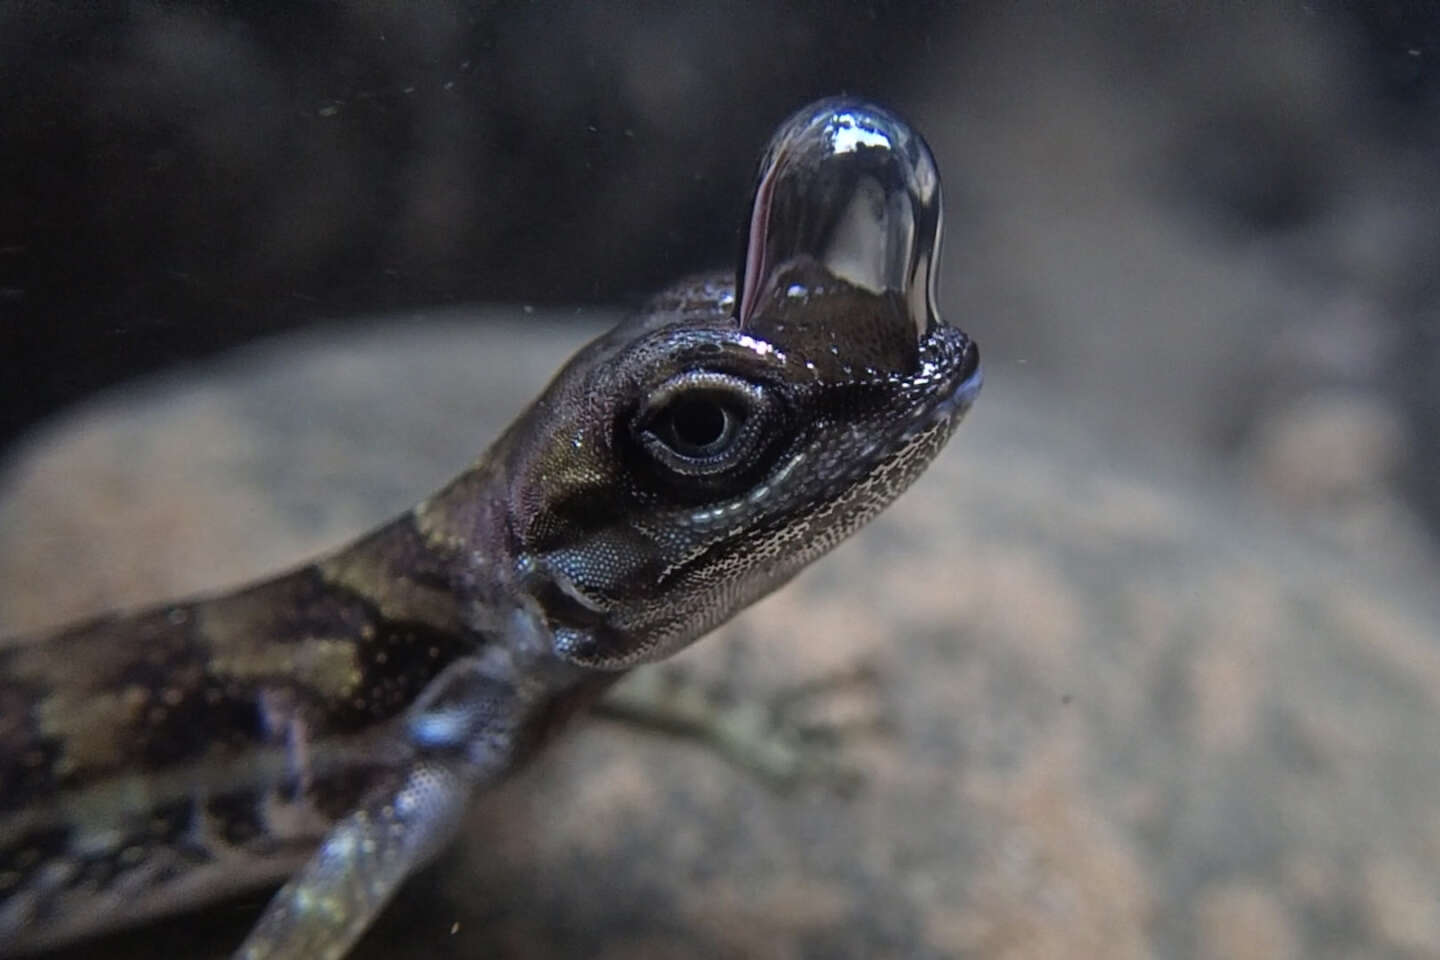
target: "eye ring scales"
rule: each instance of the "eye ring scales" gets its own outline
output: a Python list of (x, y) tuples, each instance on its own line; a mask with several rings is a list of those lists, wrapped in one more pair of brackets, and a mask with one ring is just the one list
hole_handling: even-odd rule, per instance
[(768, 420), (768, 403), (763, 389), (745, 380), (719, 372), (695, 371), (675, 377), (655, 390), (638, 415), (633, 429), (642, 446), (659, 466), (678, 478), (714, 477), (753, 465), (749, 462)]

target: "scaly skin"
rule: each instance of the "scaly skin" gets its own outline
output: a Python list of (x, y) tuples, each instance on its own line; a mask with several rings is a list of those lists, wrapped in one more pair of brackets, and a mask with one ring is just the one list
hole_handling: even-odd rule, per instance
[(468, 797), (526, 762), (566, 718), (589, 704), (626, 670), (676, 652), (776, 587), (875, 515), (910, 484), (943, 446), (979, 389), (978, 353), (967, 337), (934, 314), (932, 266), (940, 231), (939, 182), (924, 142), (891, 115), (857, 101), (829, 100), (805, 109), (780, 128), (762, 165), (739, 285), (708, 277), (680, 285), (580, 352), (478, 462), (427, 501), (335, 555), (238, 592), (102, 619), (12, 643), (0, 655), (0, 953), (33, 950), (290, 876), (236, 955), (248, 959), (342, 957), (404, 879), (448, 841)]

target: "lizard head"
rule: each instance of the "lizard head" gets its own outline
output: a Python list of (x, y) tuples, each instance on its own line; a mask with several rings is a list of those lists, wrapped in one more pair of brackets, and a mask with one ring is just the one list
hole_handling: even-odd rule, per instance
[(934, 305), (934, 268), (941, 232), (940, 185), (934, 162), (922, 139), (890, 113), (860, 101), (838, 98), (811, 105), (781, 126), (762, 162), (737, 283), (710, 277), (680, 285), (577, 355), (559, 374), (506, 441), (507, 507), (517, 569), (550, 626), (557, 655), (584, 666), (616, 670), (669, 655), (773, 589), (868, 521), (912, 483), (943, 446), (981, 387), (978, 352), (965, 333), (940, 321)]

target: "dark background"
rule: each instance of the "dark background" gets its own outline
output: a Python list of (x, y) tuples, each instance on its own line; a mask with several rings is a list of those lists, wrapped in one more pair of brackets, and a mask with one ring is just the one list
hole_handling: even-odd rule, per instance
[(881, 4), (832, 15), (830, 5), (507, 4), (423, 0), (415, 3), (108, 3), (10, 4), (0, 22), (5, 51), (0, 218), (5, 273), (7, 373), (2, 437), (86, 391), (138, 372), (318, 318), (474, 300), (588, 304), (638, 298), (686, 272), (732, 261), (755, 157), (777, 120), (809, 99), (850, 88), (895, 100), (933, 52), (923, 38), (936, 19), (952, 20), (964, 10), (937, 4)]
[[(996, 195), (966, 151), (982, 156), (994, 137), (965, 138), (963, 122), (1034, 111), (1034, 100), (1073, 89), (1061, 64), (1079, 63), (1101, 97), (1129, 98), (1164, 117), (1165, 141), (1137, 169), (1146, 200), (1226, 255), (1249, 248), (1289, 264), (1305, 259), (1317, 301), (1338, 302), (1358, 285), (1374, 307), (1355, 330), (1291, 350), (1345, 355), (1340, 363), (1251, 361), (1271, 346), (1215, 334), (1248, 360), (1227, 365), (1226, 400), (1187, 420), (1205, 451), (1244, 451), (1258, 405), (1332, 381), (1380, 394), (1405, 423), (1404, 485), (1433, 518), (1440, 512), (1430, 479), (1439, 467), (1435, 253), (1440, 223), (1424, 171), (1437, 158), (1435, 57), (1440, 56), (1440, 15), (1426, 3), (1273, 2), (1217, 13), (1208, 5), (1105, 4), (1061, 14), (1042, 4), (905, 2), (840, 4), (361, 2), (8, 2), (0, 7), (0, 449), (43, 416), (106, 385), (304, 323), (475, 301), (578, 305), (632, 302), (683, 273), (733, 261), (755, 156), (776, 121), (808, 99), (841, 91), (869, 94), (915, 116), (936, 144), (947, 176), (949, 248), (980, 250), (972, 268), (950, 266), (948, 284), (962, 305), (1004, 317), (999, 333), (975, 332), (1042, 376), (1076, 377), (1076, 352), (1003, 298), (1016, 287), (992, 268), (985, 208)], [(1383, 278), (1355, 277), (1354, 226), (1333, 220), (1358, 187), (1392, 179), (1397, 164), (1415, 181), (1415, 194), (1391, 199), (1425, 221), (1379, 239)], [(1123, 408), (1137, 405), (1122, 380), (1155, 354), (1097, 348), (1096, 375), (1072, 384), (1078, 392)], [(1059, 188), (1085, 153), (1048, 144)], [(1004, 264), (1045, 283), (1047, 263), (1017, 260)], [(1084, 331), (1089, 319), (1031, 305), (1050, 319)], [(1276, 48), (1242, 67), (1244, 45)], [(935, 116), (959, 117), (961, 132), (949, 137)], [(1040, 136), (1066, 137), (1063, 116)], [(1250, 322), (1283, 330), (1280, 316)], [(1111, 338), (1144, 347), (1118, 327)]]

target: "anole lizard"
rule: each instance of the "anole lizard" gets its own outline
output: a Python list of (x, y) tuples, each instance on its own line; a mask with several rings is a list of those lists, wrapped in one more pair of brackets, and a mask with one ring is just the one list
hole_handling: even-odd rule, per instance
[(855, 99), (829, 99), (803, 109), (780, 127), (762, 160), (738, 277), (684, 282), (581, 351), (475, 465), (407, 513), (331, 556), (239, 591), (99, 619), (0, 646), (0, 955), (36, 950), (288, 877), (235, 955), (243, 960), (342, 958), (404, 880), (448, 842), (469, 797), (524, 764), (570, 716), (590, 704), (630, 668), (671, 655), (775, 588), (866, 522), (903, 491), (943, 447), (981, 386), (976, 346), (935, 312), (934, 282), (941, 227), (940, 179), (924, 140), (890, 112)]

